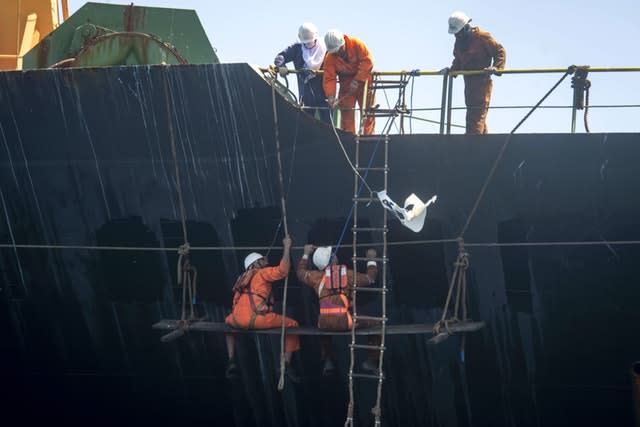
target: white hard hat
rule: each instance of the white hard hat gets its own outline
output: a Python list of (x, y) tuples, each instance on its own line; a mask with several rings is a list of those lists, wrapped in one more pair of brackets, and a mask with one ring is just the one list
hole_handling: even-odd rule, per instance
[(459, 11), (456, 11), (449, 17), (448, 22), (448, 34), (455, 34), (459, 32), (465, 25), (472, 20), (464, 13)]
[(332, 249), (330, 245), (325, 247), (318, 247), (315, 251), (313, 257), (313, 261), (316, 266), (319, 270), (324, 270), (329, 264), (331, 259), (331, 255)]
[(252, 252), (246, 256), (244, 260), (244, 264), (245, 270), (249, 269), (250, 266), (255, 262), (263, 257), (264, 256), (259, 253), (255, 252)]
[(324, 38), (328, 53), (334, 53), (338, 51), (344, 44), (344, 34), (340, 31), (336, 29), (332, 29), (327, 31)]
[(298, 33), (298, 37), (301, 43), (310, 43), (317, 39), (318, 29), (314, 24), (309, 22), (304, 22), (300, 27)]

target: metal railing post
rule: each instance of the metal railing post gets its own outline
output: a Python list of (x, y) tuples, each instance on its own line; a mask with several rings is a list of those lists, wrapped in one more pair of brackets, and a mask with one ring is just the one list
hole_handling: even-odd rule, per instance
[(444, 134), (445, 125), (445, 121), (447, 102), (448, 77), (449, 79), (448, 72), (443, 75), (442, 94), (441, 106), (440, 125), (440, 135)]
[(452, 103), (453, 77), (449, 76), (448, 77), (448, 83), (447, 110), (447, 117), (446, 130), (446, 134), (450, 134), (451, 128)]

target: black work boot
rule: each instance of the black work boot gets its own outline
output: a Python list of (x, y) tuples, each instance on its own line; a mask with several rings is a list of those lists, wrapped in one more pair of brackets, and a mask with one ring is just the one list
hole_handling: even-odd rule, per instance
[(225, 371), (225, 377), (228, 379), (235, 379), (239, 377), (239, 369), (234, 359), (229, 359), (226, 370)]
[(302, 379), (297, 369), (295, 367), (294, 369), (294, 364), (290, 363), (286, 363), (285, 368), (285, 374), (289, 379), (292, 383), (298, 384), (301, 383)]
[(331, 358), (327, 358), (324, 362), (323, 368), (322, 371), (322, 376), (326, 377), (336, 375), (337, 371), (335, 363)]

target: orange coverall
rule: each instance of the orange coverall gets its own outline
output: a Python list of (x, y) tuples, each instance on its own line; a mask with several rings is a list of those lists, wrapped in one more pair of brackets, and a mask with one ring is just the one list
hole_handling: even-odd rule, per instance
[[(454, 47), (454, 59), (450, 71), (463, 70), (480, 70), (492, 66), (499, 70), (504, 69), (506, 60), (506, 52), (503, 46), (492, 37), (490, 33), (482, 31), (475, 26), (464, 38), (457, 38)], [(465, 88), (465, 103), (467, 107), (466, 118), (466, 134), (484, 134), (488, 133), (486, 121), (492, 90), (492, 78), (488, 75), (477, 75), (473, 76), (464, 76)]]
[[(225, 319), (225, 323), (233, 327), (243, 329), (267, 329), (281, 327), (282, 316), (271, 311), (271, 301), (272, 283), (286, 277), (290, 269), (290, 262), (284, 258), (277, 267), (266, 267), (259, 269), (252, 278), (250, 283), (245, 292), (235, 292), (232, 311)], [(285, 335), (285, 352), (292, 352), (300, 349), (299, 337), (295, 335)], [(297, 320), (285, 317), (285, 324), (287, 328), (299, 327)]]
[[(367, 47), (360, 39), (344, 35), (345, 42), (343, 52), (327, 53), (324, 62), (323, 87), (327, 97), (336, 97), (336, 85), (339, 80), (340, 86), (338, 97), (341, 110), (342, 129), (355, 133), (355, 111), (356, 101), (363, 111), (371, 107), (374, 102), (374, 92), (371, 88), (373, 63), (372, 56)], [(363, 134), (369, 135), (374, 133), (375, 121), (374, 116), (367, 116), (364, 122)], [(349, 93), (350, 85), (354, 79), (360, 82), (359, 88), (353, 93)], [(367, 84), (368, 90), (365, 106), (362, 105), (364, 85), (365, 80)]]
[[(314, 289), (319, 298), (327, 298), (332, 305), (340, 306), (344, 306), (341, 294), (333, 294), (328, 288), (323, 288), (319, 296), (318, 293), (319, 286), (323, 279), (326, 272), (317, 270), (308, 270), (308, 260), (303, 257), (299, 262), (296, 271), (297, 276), (300, 281)], [(375, 282), (377, 274), (377, 267), (373, 266), (367, 266), (367, 274), (358, 273), (354, 273), (351, 269), (347, 269), (347, 282), (349, 287), (347, 291), (349, 294), (355, 280), (358, 287), (368, 286)], [(343, 316), (320, 316), (318, 322), (318, 328), (327, 330), (342, 331), (350, 329), (350, 326), (346, 327)], [(322, 355), (323, 359), (330, 358), (334, 358), (331, 336), (320, 336)], [(360, 320), (356, 327), (370, 327), (377, 326), (379, 323), (375, 321), (370, 322)], [(379, 345), (380, 337), (373, 335), (368, 335), (368, 341), (370, 345)], [(370, 356), (373, 360), (377, 359), (378, 353), (376, 350), (370, 352)], [(349, 309), (351, 305), (350, 295), (348, 298)]]

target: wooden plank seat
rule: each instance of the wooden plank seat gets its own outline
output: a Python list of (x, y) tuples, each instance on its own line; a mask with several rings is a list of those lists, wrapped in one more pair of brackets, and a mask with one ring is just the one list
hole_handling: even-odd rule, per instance
[[(168, 342), (183, 335), (188, 331), (226, 333), (230, 332), (239, 333), (276, 334), (281, 334), (281, 328), (261, 329), (238, 329), (221, 322), (195, 321), (186, 323), (175, 320), (164, 319), (152, 325), (152, 329), (169, 332), (160, 339), (164, 342)], [(386, 335), (407, 334), (425, 334), (432, 335), (434, 324), (429, 323), (425, 324), (386, 324)], [(296, 328), (287, 328), (285, 333), (295, 335), (351, 335), (351, 330), (341, 331), (331, 331), (323, 330), (313, 327), (300, 327)], [(465, 322), (448, 323), (448, 330), (452, 333), (462, 333), (478, 331), (484, 326), (484, 322), (478, 322), (469, 321)], [(379, 335), (381, 331), (381, 327), (373, 327), (369, 328), (356, 329), (356, 335)]]

